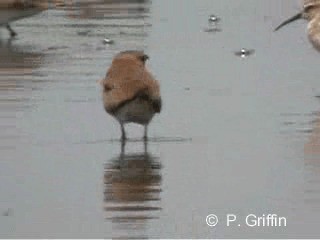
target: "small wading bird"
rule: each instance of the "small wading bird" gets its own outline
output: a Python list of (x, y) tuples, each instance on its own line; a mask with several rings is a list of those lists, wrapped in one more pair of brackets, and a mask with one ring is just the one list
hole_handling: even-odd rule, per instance
[(10, 33), (11, 37), (13, 37), (17, 35), (15, 31), (10, 27), (9, 23), (13, 21), (19, 20), (19, 19), (31, 16), (41, 12), (42, 11), (46, 10), (48, 7), (48, 1), (42, 0), (0, 0), (0, 26), (6, 26), (6, 27)]
[(110, 67), (107, 72), (106, 76), (103, 80), (99, 81), (103, 88), (103, 102), (105, 110), (111, 115), (117, 119), (120, 124), (122, 134), (121, 139), (123, 142), (126, 138), (124, 124), (131, 122), (144, 125), (144, 140), (147, 141), (147, 127), (155, 113), (160, 113), (161, 109), (161, 104), (160, 89), (158, 81), (154, 79), (150, 72), (146, 69), (145, 63), (149, 57), (141, 51), (124, 51), (115, 56)]
[(320, 0), (304, 0), (303, 11), (299, 13), (287, 20), (280, 24), (275, 30), (276, 31), (283, 27), (284, 26), (296, 20), (301, 19), (305, 19), (309, 21), (307, 31), (308, 29), (308, 37), (313, 46), (319, 51), (320, 51)]

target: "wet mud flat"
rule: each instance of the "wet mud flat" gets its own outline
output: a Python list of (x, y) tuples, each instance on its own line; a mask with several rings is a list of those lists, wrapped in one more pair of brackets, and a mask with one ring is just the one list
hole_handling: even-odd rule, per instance
[[(0, 29), (0, 221), (0, 237), (126, 238), (318, 238), (320, 234), (318, 227), (320, 206), (319, 99), (320, 90), (318, 61), (319, 55), (310, 45), (305, 35), (305, 25), (301, 23), (275, 34), (272, 30), (282, 19), (300, 8), (291, 1), (222, 0), (181, 1), (78, 1), (72, 5), (66, 4), (11, 24), (19, 35), (11, 41), (5, 29)], [(160, 82), (163, 101), (163, 112), (152, 121), (149, 128), (150, 140), (147, 145), (141, 140), (143, 128), (133, 125), (128, 128), (129, 141), (123, 146), (119, 140), (120, 136), (118, 123), (104, 112), (101, 100), (101, 90), (97, 81), (103, 78), (114, 54), (127, 49), (145, 50), (151, 58), (147, 64)], [(251, 227), (246, 225), (246, 217), (250, 215), (276, 214), (287, 219), (287, 227)], [(221, 18), (218, 31), (205, 31), (208, 27), (208, 16), (215, 14)], [(220, 219), (216, 227), (209, 227), (206, 222), (206, 216), (213, 213)], [(237, 215), (237, 223), (227, 227), (227, 214)], [(243, 57), (234, 54), (242, 49), (254, 50), (253, 54)]]

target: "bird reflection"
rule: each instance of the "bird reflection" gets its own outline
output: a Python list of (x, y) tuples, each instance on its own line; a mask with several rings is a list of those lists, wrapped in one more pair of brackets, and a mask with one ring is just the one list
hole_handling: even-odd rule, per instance
[(28, 51), (25, 46), (14, 45), (11, 38), (10, 40), (0, 40), (0, 95), (2, 96), (0, 100), (0, 113), (1, 111), (0, 124), (1, 128), (0, 135), (1, 142), (0, 143), (0, 148), (15, 151), (17, 145), (17, 141), (21, 140), (24, 137), (18, 124), (18, 120), (22, 118), (24, 112), (28, 111), (33, 104), (33, 100), (34, 96), (31, 90), (35, 87), (34, 82), (34, 70), (40, 67), (44, 54), (32, 51)]
[(161, 183), (161, 165), (158, 158), (149, 153), (147, 142), (144, 143), (144, 151), (136, 153), (125, 153), (125, 141), (121, 146), (121, 153), (116, 157), (112, 158), (106, 166), (104, 178), (105, 188), (104, 199), (106, 204), (105, 209), (107, 213), (107, 219), (112, 222), (114, 237), (135, 238), (145, 238), (145, 228), (148, 221), (159, 218), (158, 214), (161, 209), (160, 203)]
[(76, 2), (70, 1), (66, 1), (63, 7), (71, 11), (69, 16), (76, 18), (87, 18), (91, 19), (93, 18), (98, 19), (106, 18), (119, 19), (126, 19), (131, 18), (138, 19), (146, 17), (149, 11), (149, 6), (145, 4), (150, 2), (150, 0), (92, 0), (90, 1), (86, 0), (80, 0)]
[(4, 94), (4, 98), (0, 100), (0, 103), (8, 109), (15, 110), (20, 109), (24, 109), (32, 96), (29, 90), (33, 88), (29, 85), (32, 84), (34, 70), (40, 67), (44, 54), (30, 51), (27, 50), (21, 46), (15, 45), (13, 44), (12, 39), (5, 41), (0, 41), (0, 93)]
[(318, 156), (319, 162), (320, 165), (320, 118), (318, 118), (313, 121), (314, 124), (311, 135), (310, 136), (308, 141), (305, 146), (305, 154), (308, 155)]
[(317, 118), (313, 122), (313, 128), (308, 140), (304, 147), (305, 171), (306, 174), (305, 177), (304, 202), (311, 208), (319, 210), (320, 208), (320, 189), (319, 185), (320, 181), (320, 115), (319, 112)]
[(13, 45), (12, 39), (0, 41), (0, 74), (8, 74), (13, 75), (20, 74), (24, 75), (28, 73), (32, 73), (32, 70), (40, 66), (43, 55), (42, 53), (29, 52), (23, 49), (19, 46)]

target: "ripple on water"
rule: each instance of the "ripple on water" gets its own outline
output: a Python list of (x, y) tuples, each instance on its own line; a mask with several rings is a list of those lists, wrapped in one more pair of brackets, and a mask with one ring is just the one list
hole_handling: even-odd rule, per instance
[[(192, 138), (174, 137), (150, 137), (149, 139), (148, 137), (148, 142), (153, 143), (176, 143), (191, 142), (192, 140)], [(100, 140), (84, 141), (83, 141), (75, 143), (73, 144), (90, 144), (109, 143), (121, 143), (121, 139), (98, 139)], [(141, 138), (130, 138), (125, 141), (127, 142), (143, 142), (145, 141)]]

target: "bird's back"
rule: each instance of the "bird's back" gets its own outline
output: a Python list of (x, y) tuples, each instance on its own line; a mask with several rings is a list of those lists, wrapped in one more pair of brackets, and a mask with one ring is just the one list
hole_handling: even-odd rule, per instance
[(103, 88), (103, 98), (104, 106), (107, 112), (111, 114), (115, 114), (119, 109), (128, 103), (138, 98), (144, 99), (144, 100), (153, 104), (153, 102), (158, 102), (158, 104), (155, 104), (154, 112), (160, 112), (161, 107), (160, 90), (159, 84), (145, 67), (143, 63), (139, 61), (134, 58), (128, 57), (122, 57), (114, 59), (107, 73), (105, 78), (102, 82)]

